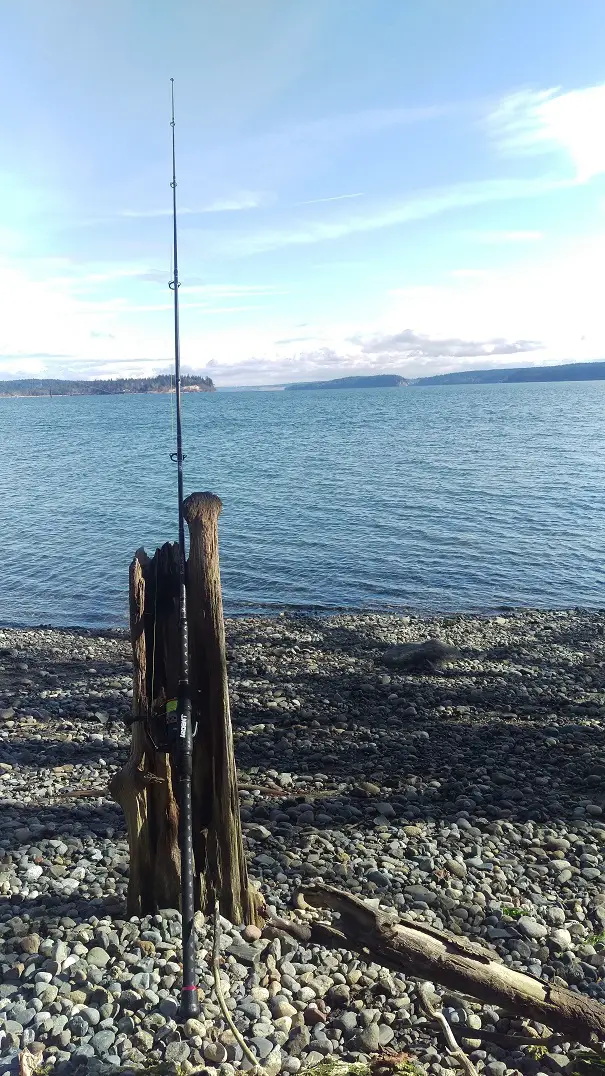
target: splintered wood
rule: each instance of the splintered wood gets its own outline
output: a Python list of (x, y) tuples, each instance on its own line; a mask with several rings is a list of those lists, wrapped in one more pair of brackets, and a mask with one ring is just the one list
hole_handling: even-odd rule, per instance
[[(186, 499), (184, 509), (190, 533), (190, 551), (187, 569), (187, 600), (189, 627), (189, 659), (194, 739), (193, 776), (194, 850), (197, 906), (211, 915), (217, 899), (222, 914), (236, 923), (257, 923), (262, 900), (248, 881), (241, 831), (238, 790), (229, 707), (225, 642), (218, 551), (218, 517), (222, 504), (217, 496), (199, 492)], [(180, 906), (180, 862), (178, 836), (178, 807), (173, 788), (173, 757), (149, 732), (155, 718), (165, 710), (167, 700), (177, 696), (179, 672), (178, 635), (178, 545), (165, 543), (150, 559), (142, 549), (137, 551), (130, 568), (130, 624), (133, 655), (133, 711), (130, 757), (110, 782), (109, 790), (125, 815), (130, 855), (130, 869), (127, 901), (129, 914), (149, 914), (162, 908)]]

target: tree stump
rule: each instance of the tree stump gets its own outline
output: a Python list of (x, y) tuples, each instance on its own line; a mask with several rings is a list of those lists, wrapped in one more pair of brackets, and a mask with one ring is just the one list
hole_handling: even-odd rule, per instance
[[(193, 494), (185, 501), (185, 515), (190, 531), (190, 552), (187, 567), (187, 598), (189, 629), (189, 659), (194, 747), (192, 778), (196, 907), (211, 914), (217, 899), (223, 915), (235, 923), (257, 923), (262, 899), (249, 883), (243, 847), (229, 702), (218, 550), (218, 518), (221, 500), (211, 493)], [(127, 908), (130, 915), (144, 915), (180, 905), (180, 858), (178, 840), (178, 807), (173, 786), (174, 758), (155, 734), (159, 716), (165, 712), (167, 701), (176, 697), (179, 668), (178, 633), (178, 545), (169, 543), (156, 550), (153, 559), (138, 549), (130, 568), (130, 624), (133, 653), (133, 698), (131, 751), (125, 766), (113, 776), (108, 789), (125, 814), (130, 856)]]

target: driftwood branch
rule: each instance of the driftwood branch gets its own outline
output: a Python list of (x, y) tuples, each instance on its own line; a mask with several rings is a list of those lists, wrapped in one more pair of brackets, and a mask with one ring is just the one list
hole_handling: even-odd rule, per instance
[(444, 1040), (449, 1053), (458, 1059), (468, 1076), (478, 1076), (477, 1070), (455, 1038), (451, 1028), (443, 1013), (437, 1010), (425, 986), (421, 983), (418, 987), (418, 993), (421, 1003), (428, 1015), (438, 1023), (443, 1033)]
[(605, 1005), (567, 989), (548, 984), (509, 968), (492, 949), (410, 919), (396, 917), (374, 909), (359, 899), (330, 886), (318, 885), (302, 890), (301, 896), (309, 907), (334, 910), (340, 916), (333, 925), (273, 919), (268, 926), (270, 931), (290, 933), (304, 941), (354, 950), (377, 963), (419, 979), (436, 982), (450, 990), (469, 995), (487, 1004), (497, 1005), (522, 1017), (540, 1022), (571, 1040), (602, 1051), (605, 1040)]
[(220, 907), (217, 899), (215, 904), (214, 919), (214, 929), (212, 959), (212, 968), (215, 991), (223, 1017), (245, 1056), (252, 1066), (252, 1074), (261, 1071), (256, 1058), (249, 1048), (235, 1024), (226, 1003), (222, 989), (220, 978), (220, 942), (221, 938), (220, 919)]

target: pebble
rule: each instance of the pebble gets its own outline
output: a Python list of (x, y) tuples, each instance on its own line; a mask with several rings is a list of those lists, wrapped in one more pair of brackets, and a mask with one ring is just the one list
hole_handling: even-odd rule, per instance
[(547, 927), (528, 916), (521, 916), (517, 921), (518, 929), (527, 937), (533, 940), (538, 940), (544, 938), (548, 933)]
[(94, 947), (88, 952), (87, 959), (87, 963), (93, 967), (98, 968), (105, 968), (109, 962), (110, 958), (109, 954), (99, 947)]
[[(605, 1000), (602, 895), (605, 837), (599, 793), (605, 749), (605, 616), (595, 611), (524, 611), (496, 618), (461, 615), (439, 618), (377, 614), (241, 619), (227, 622), (233, 721), (240, 776), (244, 843), (251, 876), (276, 915), (290, 915), (296, 887), (317, 877), (374, 901), (374, 905), (492, 944), (507, 964)], [(0, 829), (0, 1002), (3, 1027), (15, 1051), (30, 1042), (59, 1065), (139, 1067), (152, 1060), (193, 1072), (204, 1064), (227, 1076), (247, 1067), (216, 1002), (206, 957), (212, 946), (212, 923), (199, 919), (200, 1018), (177, 1028), (180, 918), (175, 910), (129, 920), (124, 908), (128, 862), (122, 813), (105, 795), (108, 776), (128, 756), (129, 732), (123, 724), (132, 704), (128, 639), (121, 633), (0, 629), (0, 779), (3, 795)], [(369, 1055), (385, 1048), (420, 1055), (433, 1076), (449, 1076), (455, 1067), (437, 1031), (420, 1019), (413, 984), (348, 952), (269, 938), (261, 927), (241, 927), (222, 921), (221, 976), (232, 1017), (268, 1073), (298, 1072), (331, 1056)], [(455, 649), (451, 666), (436, 669), (381, 665), (385, 649), (438, 637)], [(522, 1068), (521, 1058), (482, 1041), (472, 1054), (490, 1076)], [(437, 985), (450, 1019), (477, 1031), (504, 1018), (486, 1007), (467, 1013)], [(100, 796), (57, 808), (68, 790), (80, 787), (97, 789)], [(546, 1070), (570, 1069), (568, 1047), (543, 1059)]]

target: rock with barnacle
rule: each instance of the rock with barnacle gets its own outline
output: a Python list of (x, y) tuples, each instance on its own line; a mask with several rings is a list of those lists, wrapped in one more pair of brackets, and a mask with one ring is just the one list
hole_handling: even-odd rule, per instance
[(416, 672), (429, 671), (460, 658), (460, 652), (454, 647), (447, 644), (436, 638), (431, 638), (419, 643), (408, 643), (390, 647), (380, 655), (378, 662), (408, 672)]

